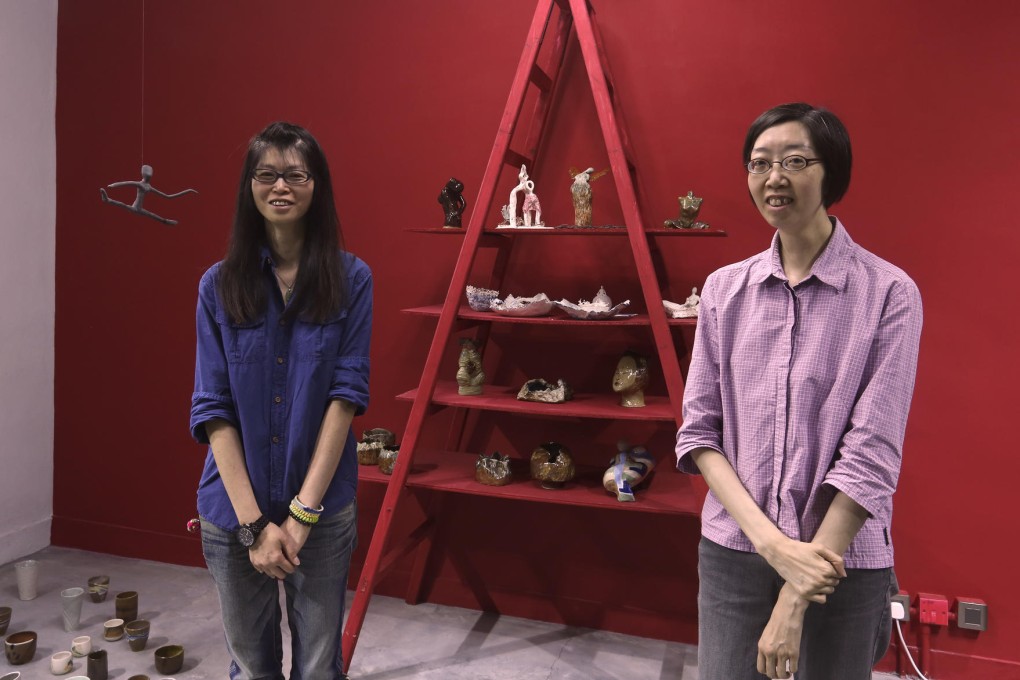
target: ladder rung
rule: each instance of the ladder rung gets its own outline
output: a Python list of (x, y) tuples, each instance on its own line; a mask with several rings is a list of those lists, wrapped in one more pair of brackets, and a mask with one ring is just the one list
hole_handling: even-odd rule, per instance
[(511, 166), (519, 168), (520, 166), (525, 165), (532, 168), (534, 164), (531, 159), (511, 149), (508, 149), (505, 155), (504, 160), (505, 163)]
[(552, 89), (553, 82), (549, 75), (540, 67), (536, 63), (532, 68), (530, 76), (530, 81), (536, 85), (542, 92), (548, 92)]

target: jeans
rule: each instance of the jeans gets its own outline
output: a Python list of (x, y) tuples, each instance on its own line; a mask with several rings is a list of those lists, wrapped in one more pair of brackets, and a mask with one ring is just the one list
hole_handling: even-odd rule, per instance
[[(313, 527), (300, 553), (301, 565), (283, 580), (292, 645), (291, 680), (339, 680), (342, 676), (341, 635), (350, 558), (356, 544), (357, 502), (352, 500), (342, 511), (322, 520)], [(240, 545), (235, 535), (202, 521), (202, 539), (204, 556), (218, 591), (227, 646), (232, 659), (229, 671), (230, 680), (284, 680), (282, 665), (283, 655), (279, 585), (275, 579), (256, 572), (249, 559), (248, 549)]]
[[(698, 667), (700, 680), (760, 680), (765, 677), (757, 671), (757, 644), (770, 617), (784, 580), (759, 554), (732, 550), (702, 538), (699, 547), (699, 632)], [(811, 603), (805, 615), (800, 650), (799, 669), (795, 676), (797, 680), (871, 680), (873, 667), (888, 649), (891, 633), (890, 596), (897, 588), (892, 568), (879, 569), (850, 569), (825, 604)]]

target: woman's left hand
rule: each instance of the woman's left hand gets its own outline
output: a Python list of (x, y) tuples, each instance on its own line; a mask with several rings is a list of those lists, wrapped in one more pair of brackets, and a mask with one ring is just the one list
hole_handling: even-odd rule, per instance
[[(292, 539), (285, 552), (289, 560), (296, 566), (300, 564), (300, 560), (298, 554), (306, 541), (310, 532), (311, 527), (300, 523), (288, 516), (281, 526), (281, 529)], [(289, 550), (293, 550), (293, 554), (289, 554)]]
[(771, 679), (789, 679), (798, 669), (799, 656), (804, 616), (808, 603), (796, 594), (787, 584), (782, 589), (769, 621), (758, 643), (757, 671)]

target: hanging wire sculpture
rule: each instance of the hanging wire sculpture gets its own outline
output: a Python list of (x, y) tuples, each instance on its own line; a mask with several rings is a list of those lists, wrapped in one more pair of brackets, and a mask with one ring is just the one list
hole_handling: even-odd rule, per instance
[(117, 182), (107, 185), (107, 189), (125, 186), (135, 187), (136, 193), (134, 201), (131, 205), (110, 198), (107, 193), (106, 188), (100, 188), (101, 200), (105, 203), (121, 207), (135, 213), (152, 218), (167, 225), (176, 225), (178, 221), (163, 217), (145, 209), (143, 205), (146, 195), (151, 192), (168, 199), (173, 199), (189, 193), (199, 193), (194, 189), (188, 189), (172, 194), (165, 193), (151, 186), (150, 182), (154, 170), (148, 165), (142, 165), (141, 170), (141, 181), (125, 181)]

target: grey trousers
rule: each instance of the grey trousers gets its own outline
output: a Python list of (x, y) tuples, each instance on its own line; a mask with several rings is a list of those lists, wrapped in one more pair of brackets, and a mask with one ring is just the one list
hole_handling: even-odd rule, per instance
[[(728, 549), (703, 538), (699, 546), (699, 633), (698, 666), (700, 680), (760, 680), (765, 677), (756, 671), (757, 645), (771, 614), (783, 582), (777, 573), (760, 555)], [(847, 574), (825, 604), (811, 603), (805, 615), (797, 680), (871, 680), (873, 667), (888, 649), (891, 634), (890, 595), (897, 590), (893, 569), (847, 569)]]

